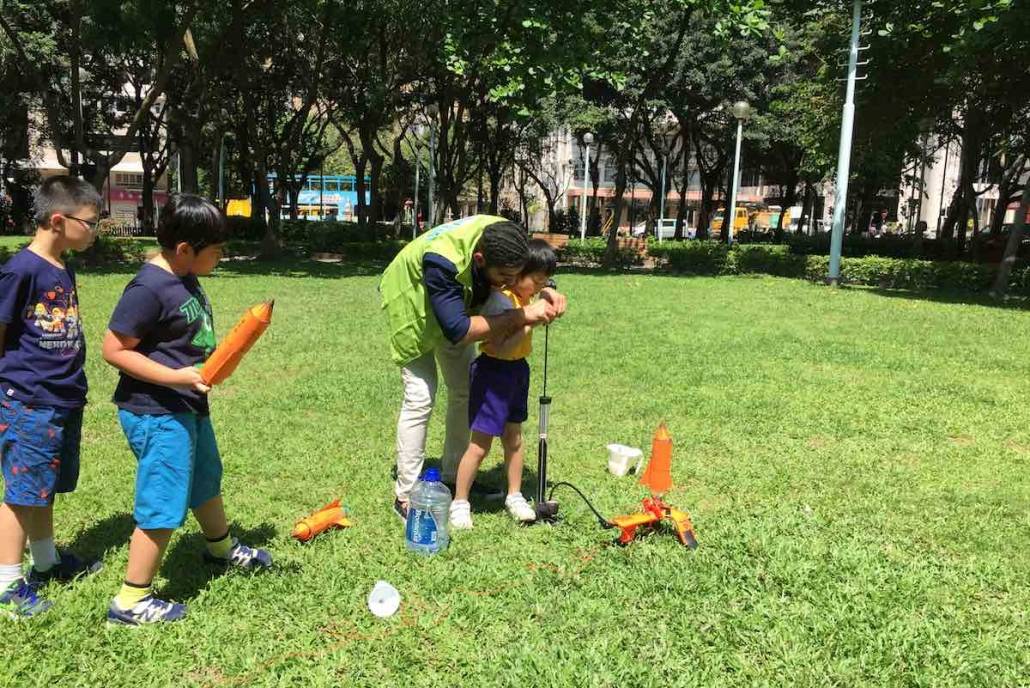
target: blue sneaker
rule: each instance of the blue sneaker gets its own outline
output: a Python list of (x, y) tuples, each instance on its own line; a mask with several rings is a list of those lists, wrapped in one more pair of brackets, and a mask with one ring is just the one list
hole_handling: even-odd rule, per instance
[(39, 598), (35, 588), (26, 579), (22, 578), (9, 586), (0, 596), (0, 610), (12, 619), (20, 619), (33, 617), (46, 611), (52, 606), (52, 602)]
[(28, 576), (28, 583), (36, 588), (52, 581), (56, 581), (64, 583), (72, 581), (80, 577), (92, 575), (102, 569), (102, 563), (98, 561), (86, 562), (70, 552), (59, 552), (60, 562), (48, 570), (40, 572), (33, 566), (30, 570)]
[(142, 625), (180, 621), (186, 617), (187, 609), (185, 605), (161, 600), (149, 594), (129, 610), (122, 610), (113, 599), (110, 603), (107, 614), (107, 626), (119, 626), (138, 627)]
[(261, 549), (249, 547), (241, 543), (234, 537), (228, 557), (222, 558), (214, 556), (206, 549), (203, 554), (204, 559), (209, 563), (227, 567), (232, 567), (244, 569), (269, 569), (272, 565), (272, 558), (268, 551)]

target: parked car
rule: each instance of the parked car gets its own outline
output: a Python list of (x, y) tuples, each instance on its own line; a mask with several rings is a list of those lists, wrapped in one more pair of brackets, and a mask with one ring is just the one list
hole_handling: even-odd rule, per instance
[[(676, 218), (664, 218), (657, 221), (656, 236), (662, 239), (673, 239), (675, 236), (676, 222)], [(646, 235), (648, 231), (648, 223), (644, 222), (634, 226), (631, 231), (631, 235), (635, 237), (642, 237)], [(683, 234), (684, 238), (694, 239), (696, 236), (696, 229), (688, 226), (684, 222)]]

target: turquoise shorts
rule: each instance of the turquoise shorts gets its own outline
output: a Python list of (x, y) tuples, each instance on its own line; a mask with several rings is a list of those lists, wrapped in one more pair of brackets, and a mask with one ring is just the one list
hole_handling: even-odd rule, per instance
[(210, 417), (187, 413), (160, 415), (138, 415), (125, 410), (119, 410), (119, 418), (130, 447), (138, 460), (135, 494), (134, 520), (139, 528), (146, 530), (179, 528), (185, 521), (188, 510), (200, 506), (221, 493), (222, 465)]

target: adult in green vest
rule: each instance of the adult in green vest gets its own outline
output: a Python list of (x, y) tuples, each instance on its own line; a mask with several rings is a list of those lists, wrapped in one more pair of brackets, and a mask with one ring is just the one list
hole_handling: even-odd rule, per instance
[(439, 366), (448, 389), (448, 409), (442, 463), (442, 478), (453, 485), (458, 463), (470, 440), (468, 412), (469, 369), (475, 357), (474, 342), (509, 333), (523, 326), (550, 322), (564, 313), (567, 299), (554, 289), (545, 289), (541, 299), (525, 307), (487, 318), (475, 314), (488, 297), (491, 289), (513, 282), (527, 259), (528, 239), (525, 229), (499, 216), (477, 215), (450, 222), (433, 228), (406, 246), (383, 272), (379, 288), (389, 323), (390, 348), (393, 361), (400, 366), (404, 393), (397, 429), (396, 457), (397, 465), (394, 510), (402, 520), (406, 519), (409, 494), (420, 473), (424, 462), (427, 431), (436, 395)]

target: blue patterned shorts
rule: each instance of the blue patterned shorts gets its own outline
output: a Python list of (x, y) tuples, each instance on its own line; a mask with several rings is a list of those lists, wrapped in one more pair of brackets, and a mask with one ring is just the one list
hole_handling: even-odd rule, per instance
[(74, 492), (78, 480), (83, 409), (68, 409), (27, 405), (12, 399), (0, 400), (0, 449), (3, 477), (5, 482), (4, 501), (11, 505), (42, 507), (52, 505), (56, 493)]

